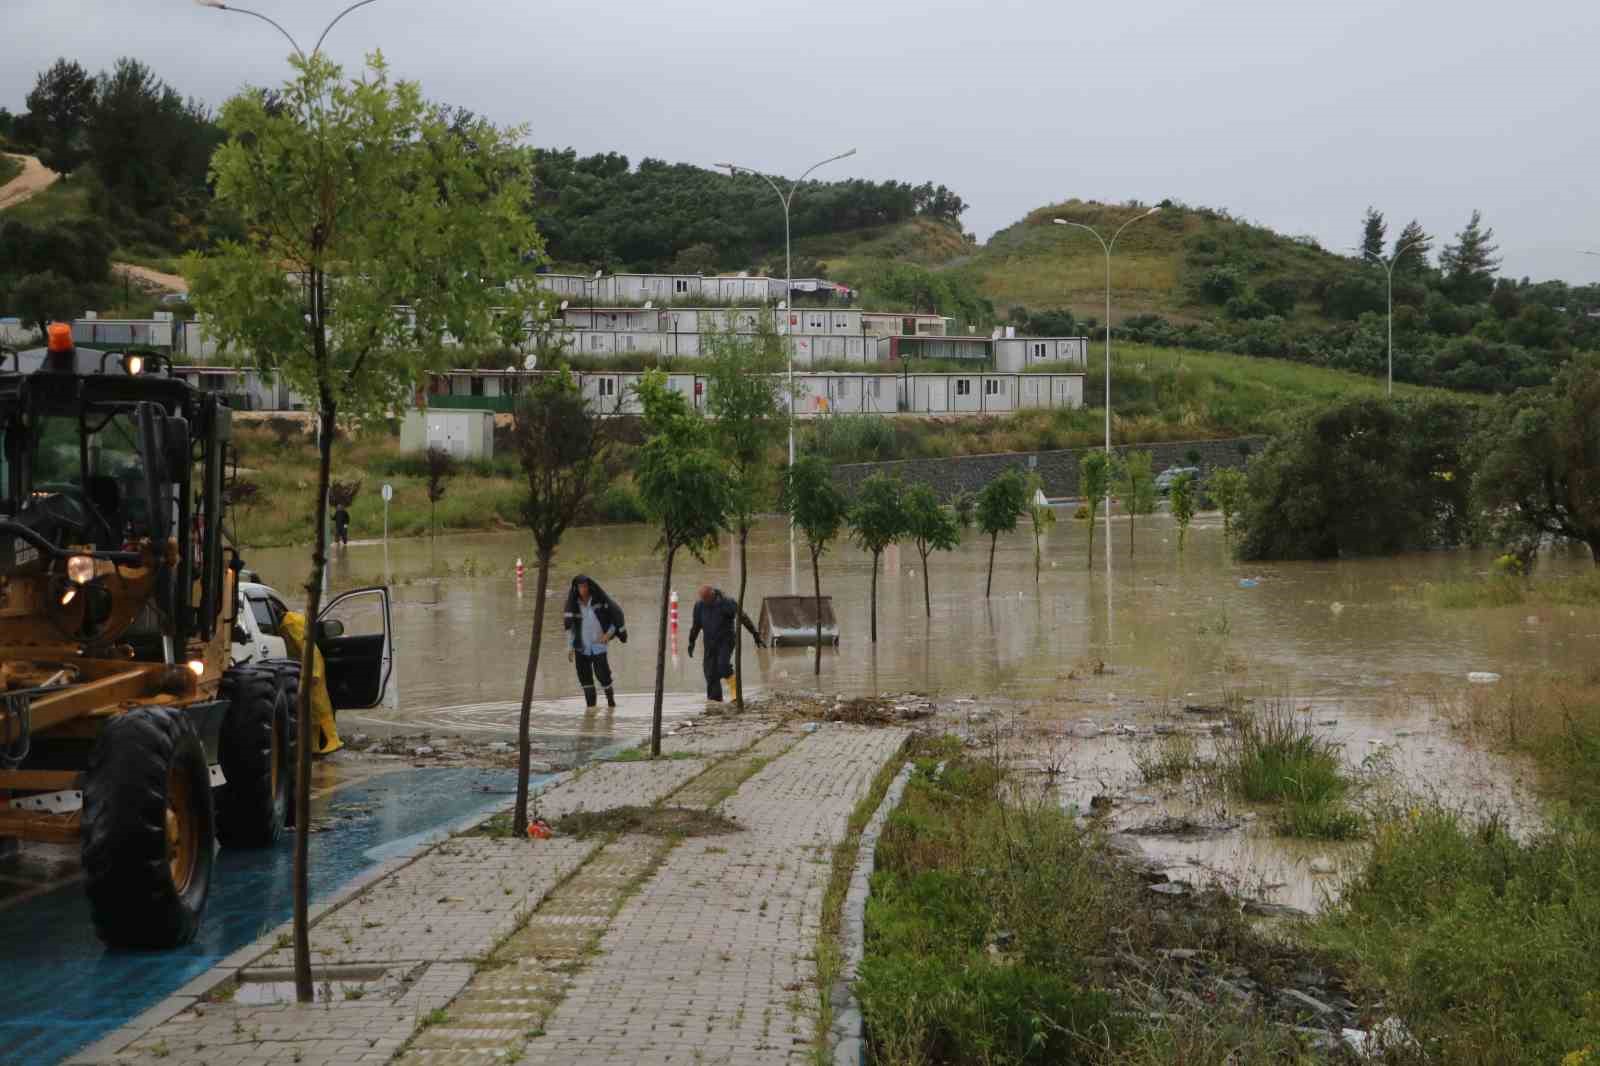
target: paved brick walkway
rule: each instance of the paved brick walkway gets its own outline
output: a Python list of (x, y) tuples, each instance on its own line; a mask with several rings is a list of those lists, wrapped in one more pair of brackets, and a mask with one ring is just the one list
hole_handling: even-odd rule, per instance
[[(534, 846), (464, 835), (440, 845), (326, 914), (312, 928), (313, 963), (318, 982), (327, 982), (314, 1006), (258, 1001), (292, 980), (285, 928), (266, 936), (238, 970), (216, 967), (158, 1008), (165, 1020), (140, 1019), (69, 1061), (74, 1064), (159, 1060), (167, 1066), (293, 1062), (314, 1066), (389, 1061), (425, 1019), (459, 995), (479, 963), (560, 883), (601, 847), (599, 842), (557, 838)], [(702, 759), (674, 759), (648, 763), (598, 764), (540, 799), (540, 810), (551, 817), (572, 810), (652, 803), (703, 771)], [(244, 979), (238, 994), (214, 1003), (206, 999), (230, 978)]]
[(833, 847), (845, 834), (849, 815), (879, 769), (905, 739), (901, 731), (827, 726), (767, 765), (718, 808), (747, 827), (743, 834), (686, 840), (669, 854), (659, 871), (623, 909), (599, 943), (599, 958), (577, 974), (567, 998), (546, 1023), (544, 1037), (528, 1041), (524, 1062), (532, 1064), (740, 1063), (800, 1063), (808, 1057), (814, 1029), (814, 952)]

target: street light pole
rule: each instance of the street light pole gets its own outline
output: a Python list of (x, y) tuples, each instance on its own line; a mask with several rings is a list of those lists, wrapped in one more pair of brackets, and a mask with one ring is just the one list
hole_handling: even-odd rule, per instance
[[(246, 15), (267, 23), (286, 39), (303, 62), (308, 58), (295, 39), (281, 24), (263, 13), (223, 2), (223, 0), (195, 0), (198, 6), (211, 8), (222, 11)], [(311, 53), (312, 57), (318, 54), (329, 32), (346, 16), (357, 9), (377, 1), (375, 0), (356, 0), (337, 14), (322, 30)]]
[(1105, 258), (1105, 417), (1106, 489), (1104, 503), (1106, 564), (1108, 581), (1112, 570), (1111, 513), (1111, 466), (1112, 462), (1111, 413), (1111, 274), (1112, 251), (1123, 231), (1135, 222), (1159, 213), (1160, 207), (1154, 207), (1126, 221), (1115, 232), (1108, 243), (1096, 229), (1087, 225), (1059, 218), (1052, 220), (1055, 224), (1074, 227), (1087, 231), (1101, 243)]
[(1387, 396), (1392, 400), (1393, 388), (1393, 310), (1392, 289), (1393, 271), (1395, 266), (1404, 252), (1426, 242), (1427, 238), (1420, 238), (1400, 243), (1387, 259), (1377, 256), (1369, 257), (1385, 268), (1386, 276), (1387, 359)]
[[(807, 176), (822, 166), (854, 155), (857, 149), (853, 148), (814, 164), (801, 174), (791, 185), (786, 194), (771, 177), (754, 169), (731, 163), (717, 163), (718, 167), (727, 169), (732, 177), (742, 172), (760, 177), (768, 183), (780, 200), (784, 212), (786, 275), (785, 298), (781, 305), (792, 314), (793, 308), (791, 229), (790, 211), (793, 197)], [(789, 412), (788, 455), (789, 464), (793, 466), (796, 456), (795, 448), (794, 415), (795, 408), (793, 375), (794, 367), (793, 330), (787, 331)], [(793, 539), (793, 526), (791, 522), (791, 539)]]

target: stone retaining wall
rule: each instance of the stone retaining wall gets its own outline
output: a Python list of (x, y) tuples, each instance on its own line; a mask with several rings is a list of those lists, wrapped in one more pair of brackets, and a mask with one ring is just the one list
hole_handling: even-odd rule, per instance
[[(1018, 467), (1027, 472), (1037, 471), (1042, 476), (1045, 494), (1053, 498), (1077, 496), (1080, 458), (1093, 448), (1071, 449), (835, 465), (834, 479), (846, 493), (853, 493), (869, 476), (882, 471), (907, 483), (929, 483), (944, 500), (963, 492), (977, 492), (1007, 468)], [(1225, 439), (1116, 446), (1119, 455), (1131, 450), (1151, 451), (1156, 473), (1173, 466), (1198, 465), (1204, 475), (1219, 467), (1243, 467), (1247, 455), (1259, 454), (1268, 438), (1256, 436)], [(1199, 463), (1191, 463), (1186, 456), (1192, 451), (1199, 453)]]

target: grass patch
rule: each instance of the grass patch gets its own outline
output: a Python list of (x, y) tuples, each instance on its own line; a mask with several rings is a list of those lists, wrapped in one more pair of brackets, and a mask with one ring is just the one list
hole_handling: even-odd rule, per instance
[(1531, 756), (1537, 764), (1542, 789), (1565, 811), (1600, 828), (1600, 666), (1593, 666), (1585, 675), (1512, 676), (1495, 685), (1470, 687), (1452, 710), (1490, 746)]
[[(653, 761), (647, 747), (628, 747), (613, 755), (597, 761), (602, 762), (632, 763)], [(705, 757), (689, 751), (678, 751), (663, 754), (654, 758), (658, 760), (690, 760)]]
[(1423, 599), (1430, 606), (1445, 609), (1489, 608), (1524, 605), (1549, 607), (1562, 606), (1600, 607), (1600, 567), (1577, 575), (1546, 579), (1529, 579), (1510, 574), (1499, 573), (1477, 580), (1430, 583), (1423, 586)]
[(1261, 714), (1240, 714), (1234, 718), (1235, 732), (1222, 747), (1216, 771), (1221, 784), (1233, 794), (1249, 802), (1277, 805), (1273, 821), (1276, 832), (1284, 836), (1345, 841), (1362, 835), (1364, 819), (1345, 802), (1352, 784), (1344, 769), (1339, 745), (1316, 732), (1311, 722), (1283, 704), (1274, 704)]
[(1377, 826), (1370, 859), (1345, 889), (1340, 903), (1312, 928), (1319, 944), (1349, 959), (1366, 983), (1382, 990), (1434, 1061), (1473, 1065), (1588, 1062), (1563, 1056), (1600, 1044), (1600, 852), (1600, 838), (1593, 827), (1564, 826), (1522, 843), (1495, 820), (1475, 824), (1454, 812), (1432, 807), (1405, 811)]
[[(839, 975), (842, 959), (841, 933), (843, 909), (859, 850), (861, 834), (877, 809), (903, 764), (903, 758), (897, 756), (886, 761), (872, 780), (867, 792), (852, 811), (844, 837), (833, 851), (828, 885), (824, 895), (817, 947), (817, 969), (818, 1011), (813, 1047), (813, 1061), (819, 1066), (827, 1066), (833, 1061), (830, 1035), (834, 1019), (833, 986)], [(913, 738), (912, 750), (926, 749), (935, 741)], [(945, 743), (948, 750), (959, 750), (957, 744)]]
[(9, 155), (0, 155), (0, 186), (5, 185), (22, 173), (23, 169), (22, 161)]
[[(877, 1062), (889, 1066), (943, 1063), (1252, 1063), (1318, 1061), (1271, 989), (1297, 970), (1325, 965), (1325, 957), (1256, 934), (1243, 923), (1237, 904), (1215, 893), (1167, 895), (1156, 905), (1138, 874), (1108, 851), (1100, 834), (1065, 814), (1050, 791), (1031, 792), (988, 761), (954, 751), (941, 774), (921, 760), (880, 840), (867, 915), (867, 951), (857, 987)], [(1233, 1010), (1206, 981), (1227, 972), (1269, 991), (1249, 1010)], [(1197, 970), (1173, 959), (1203, 960)]]
[(556, 819), (552, 826), (557, 832), (582, 839), (599, 834), (603, 835), (633, 833), (657, 836), (686, 837), (724, 835), (744, 831), (738, 823), (714, 811), (677, 807), (628, 805), (596, 811), (576, 811)]
[(1149, 783), (1178, 782), (1200, 766), (1196, 741), (1193, 736), (1186, 734), (1171, 734), (1153, 742), (1139, 745), (1134, 749), (1133, 759), (1143, 781)]

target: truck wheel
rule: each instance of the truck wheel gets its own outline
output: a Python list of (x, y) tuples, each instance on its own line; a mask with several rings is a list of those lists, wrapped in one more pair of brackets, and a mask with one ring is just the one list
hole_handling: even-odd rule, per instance
[(90, 909), (98, 936), (111, 947), (165, 949), (187, 944), (194, 937), (208, 896), (214, 860), (214, 813), (205, 751), (193, 724), (182, 711), (139, 706), (107, 720), (91, 750), (83, 792), (81, 855)]
[(285, 825), (295, 827), (294, 795), (294, 784), (297, 764), (298, 722), (297, 711), (298, 690), (301, 666), (300, 661), (290, 658), (274, 658), (265, 660), (258, 664), (259, 668), (271, 672), (276, 678), (284, 701), (286, 721), (283, 765), (288, 787)]
[(220, 762), (226, 782), (216, 793), (217, 838), (224, 847), (267, 847), (280, 837), (286, 821), (290, 790), (288, 730), (288, 712), (277, 676), (272, 671), (237, 667), (223, 674), (221, 696), (229, 702), (220, 737)]

